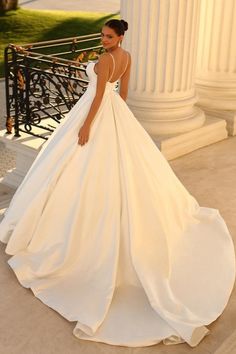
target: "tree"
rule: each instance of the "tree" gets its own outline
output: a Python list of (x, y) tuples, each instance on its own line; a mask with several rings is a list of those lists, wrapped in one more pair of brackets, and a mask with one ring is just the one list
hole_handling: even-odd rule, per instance
[(0, 0), (0, 11), (16, 10), (18, 6), (18, 0)]

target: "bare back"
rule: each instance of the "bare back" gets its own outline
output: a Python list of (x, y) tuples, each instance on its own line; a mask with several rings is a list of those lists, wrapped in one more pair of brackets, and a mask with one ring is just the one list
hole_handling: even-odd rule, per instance
[[(114, 82), (118, 80), (122, 77), (129, 65), (130, 61), (130, 53), (122, 49), (121, 50), (114, 53), (107, 52), (111, 57), (112, 62), (111, 60), (110, 75), (109, 82)], [(97, 69), (95, 64), (94, 69), (94, 70), (97, 75)]]
[[(120, 79), (120, 96), (125, 100), (126, 100), (128, 92), (128, 87), (130, 75), (131, 62), (131, 58), (130, 53), (126, 51), (121, 48), (120, 48), (112, 53), (110, 52), (103, 53), (105, 54), (107, 58), (107, 64), (109, 67), (109, 74), (107, 80), (106, 78), (107, 81), (112, 83)], [(94, 71), (98, 76), (98, 72), (96, 72), (98, 64), (94, 64)]]
[(114, 82), (120, 79), (124, 74), (125, 73), (129, 63), (129, 53), (125, 51), (124, 53), (117, 55), (117, 53), (115, 58), (114, 54), (107, 52), (111, 55), (113, 62), (113, 69), (110, 76), (109, 81), (110, 82)]

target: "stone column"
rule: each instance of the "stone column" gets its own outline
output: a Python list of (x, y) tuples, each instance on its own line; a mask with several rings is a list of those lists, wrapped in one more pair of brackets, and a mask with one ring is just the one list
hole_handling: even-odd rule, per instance
[(204, 0), (201, 3), (200, 34), (198, 46), (197, 62), (196, 83), (197, 92), (199, 96), (199, 100), (198, 105), (203, 108), (208, 115), (226, 119), (227, 123), (227, 127), (230, 135), (236, 135), (236, 0), (208, 0), (206, 5)]
[[(203, 143), (202, 138), (204, 133), (198, 130), (204, 126), (205, 116), (203, 111), (195, 105), (198, 99), (194, 85), (197, 50), (197, 45), (199, 22), (200, 4), (199, 0), (128, 0), (121, 0), (121, 17), (129, 22), (129, 28), (125, 35), (122, 47), (130, 52), (132, 57), (132, 69), (127, 102), (136, 117), (152, 137), (164, 151), (164, 144), (170, 150), (165, 152), (166, 157), (173, 158), (215, 141), (207, 137)], [(226, 130), (221, 121), (221, 127), (219, 127), (225, 138)], [(197, 136), (201, 137), (199, 144), (196, 142)], [(170, 136), (175, 139), (170, 142)], [(194, 132), (195, 136), (188, 134)]]

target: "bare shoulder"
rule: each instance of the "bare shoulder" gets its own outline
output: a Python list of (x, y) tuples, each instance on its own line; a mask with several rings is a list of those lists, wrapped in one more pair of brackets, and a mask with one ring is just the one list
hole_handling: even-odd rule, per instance
[(108, 64), (110, 59), (108, 58), (110, 57), (109, 53), (105, 52), (103, 53), (99, 56), (98, 61), (100, 64), (104, 64), (106, 65)]
[(126, 53), (131, 57), (131, 55), (129, 51), (125, 50), (123, 51)]
[(127, 54), (125, 55), (128, 55), (128, 58), (129, 62), (128, 62), (130, 65), (131, 61), (131, 55), (129, 51), (125, 50), (123, 51)]

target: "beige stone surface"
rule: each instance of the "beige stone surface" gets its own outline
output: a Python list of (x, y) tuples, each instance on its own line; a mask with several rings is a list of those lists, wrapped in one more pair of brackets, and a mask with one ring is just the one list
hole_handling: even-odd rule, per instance
[[(16, 161), (16, 156), (15, 152), (12, 151), (5, 147), (4, 143), (0, 141), (0, 177), (4, 176), (6, 174), (7, 170), (13, 169), (15, 167)], [(1, 78), (0, 81), (0, 130), (4, 130), (5, 131), (6, 118), (5, 99), (5, 84), (4, 79)]]
[[(55, 311), (45, 305), (35, 297), (30, 289), (23, 288), (18, 282), (13, 272), (6, 262), (9, 256), (4, 253), (5, 246), (0, 242), (0, 263), (1, 267), (0, 278), (0, 314), (0, 353), (9, 354), (83, 354), (113, 354), (150, 354), (154, 353), (169, 354), (236, 354), (236, 333), (235, 329), (236, 319), (236, 293), (235, 288), (223, 313), (217, 320), (207, 326), (211, 332), (197, 347), (191, 348), (186, 343), (170, 346), (159, 344), (147, 347), (130, 348), (80, 340), (73, 336), (72, 331), (76, 322), (69, 322)], [(169, 162), (179, 178), (193, 196), (199, 201), (200, 205), (219, 209), (226, 222), (236, 244), (236, 220), (235, 216), (236, 204), (236, 190), (235, 186), (236, 166), (236, 137), (232, 137), (201, 149)], [(13, 193), (11, 189), (0, 185), (1, 208), (5, 208)]]

